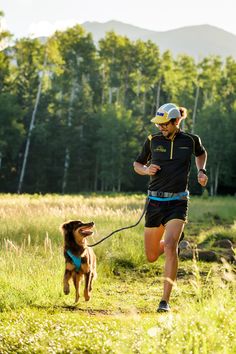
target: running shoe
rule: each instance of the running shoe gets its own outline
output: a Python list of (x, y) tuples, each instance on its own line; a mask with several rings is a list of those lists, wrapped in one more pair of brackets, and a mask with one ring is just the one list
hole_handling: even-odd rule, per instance
[(170, 311), (170, 307), (168, 303), (164, 300), (161, 300), (157, 309), (157, 312), (168, 312)]

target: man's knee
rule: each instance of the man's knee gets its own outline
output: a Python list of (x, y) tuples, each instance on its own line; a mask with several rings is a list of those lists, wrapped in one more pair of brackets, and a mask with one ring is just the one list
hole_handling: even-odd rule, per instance
[(152, 263), (156, 261), (158, 259), (159, 255), (155, 253), (150, 253), (146, 254), (146, 255), (148, 262)]
[(166, 255), (168, 254), (173, 255), (171, 254), (176, 254), (177, 252), (177, 248), (178, 242), (174, 242), (173, 240), (169, 241), (165, 241), (164, 244), (164, 251)]

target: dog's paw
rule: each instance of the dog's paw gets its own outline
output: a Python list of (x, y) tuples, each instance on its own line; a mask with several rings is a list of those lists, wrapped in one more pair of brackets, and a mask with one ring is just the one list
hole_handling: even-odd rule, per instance
[(84, 294), (85, 301), (89, 301), (91, 297), (91, 293), (86, 291), (85, 289)]
[(64, 286), (64, 294), (67, 295), (70, 293), (70, 289), (68, 284), (67, 284), (65, 285)]

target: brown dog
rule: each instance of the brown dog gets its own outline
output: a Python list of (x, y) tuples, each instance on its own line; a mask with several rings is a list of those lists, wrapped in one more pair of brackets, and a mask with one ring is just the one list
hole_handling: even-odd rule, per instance
[(64, 235), (64, 254), (66, 265), (65, 264), (64, 283), (64, 292), (66, 295), (70, 293), (69, 281), (72, 276), (74, 284), (76, 293), (75, 300), (76, 304), (78, 302), (80, 295), (80, 283), (84, 276), (85, 280), (84, 297), (86, 301), (90, 300), (92, 288), (92, 282), (96, 277), (96, 257), (92, 249), (87, 246), (87, 242), (86, 237), (92, 235), (93, 233), (92, 229), (94, 225), (94, 222), (84, 223), (81, 221), (74, 220), (70, 220), (70, 221), (63, 223), (61, 227), (62, 234)]

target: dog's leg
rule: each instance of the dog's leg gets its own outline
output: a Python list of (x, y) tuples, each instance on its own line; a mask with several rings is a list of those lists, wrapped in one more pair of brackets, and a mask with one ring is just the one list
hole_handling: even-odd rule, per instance
[(80, 292), (79, 293), (80, 288), (79, 290), (80, 287), (79, 284), (80, 286), (79, 282), (78, 275), (75, 271), (73, 275), (73, 280), (75, 288), (75, 302), (76, 304), (79, 300)]
[(91, 297), (92, 283), (91, 285), (92, 281), (92, 272), (90, 272), (85, 275), (85, 282), (84, 295), (85, 301), (89, 301)]
[(97, 277), (96, 266), (96, 258), (94, 254), (93, 267), (93, 268), (91, 272), (90, 272), (91, 274), (88, 288), (90, 292), (92, 291), (92, 287), (93, 279), (94, 281)]
[(92, 291), (92, 285), (94, 278), (95, 280), (97, 276), (96, 273), (92, 272), (91, 277), (90, 286), (89, 290)]
[(64, 278), (63, 282), (64, 286), (64, 294), (68, 295), (70, 292), (69, 281), (71, 277), (72, 273), (70, 270), (66, 269), (64, 274)]
[(75, 302), (76, 304), (79, 300), (80, 294), (80, 287), (81, 281), (83, 277), (83, 275), (79, 273), (74, 273), (73, 278), (75, 289)]
[(93, 253), (92, 268), (90, 264), (90, 269), (91, 269), (85, 276), (85, 283), (84, 296), (86, 301), (89, 301), (91, 297), (92, 287), (93, 280), (96, 279), (97, 275), (96, 270), (96, 258), (94, 254)]

